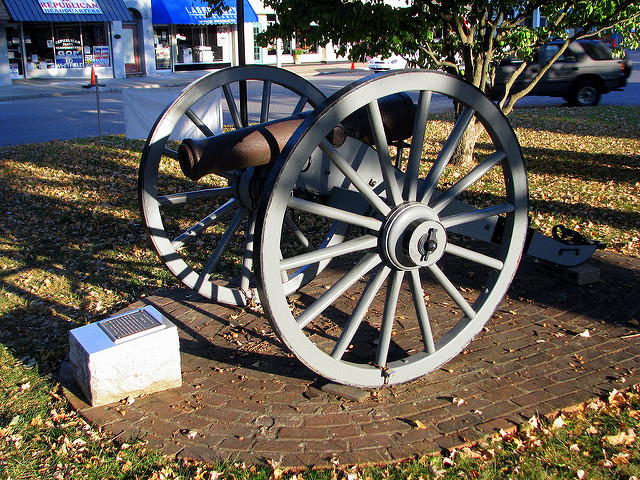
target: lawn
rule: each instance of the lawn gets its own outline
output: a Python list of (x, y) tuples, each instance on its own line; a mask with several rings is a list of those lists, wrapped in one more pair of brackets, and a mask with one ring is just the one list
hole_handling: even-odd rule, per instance
[[(178, 285), (149, 248), (140, 220), (137, 199), (137, 170), (142, 143), (117, 136), (106, 137), (101, 145), (94, 138), (0, 148), (0, 478), (287, 478), (509, 478), (640, 478), (640, 451), (634, 443), (640, 420), (640, 402), (636, 387), (587, 405), (584, 410), (556, 419), (533, 419), (516, 435), (497, 434), (467, 451), (376, 468), (361, 469), (337, 465), (334, 469), (300, 473), (282, 472), (275, 463), (256, 468), (236, 464), (212, 465), (175, 461), (147, 448), (143, 441), (119, 444), (90, 426), (73, 412), (61, 395), (55, 376), (67, 352), (68, 330), (107, 316), (145, 295)], [(588, 109), (568, 108), (519, 109), (510, 116), (528, 163), (532, 225), (548, 234), (558, 222), (606, 243), (609, 251), (640, 258), (640, 107), (597, 107)], [(451, 127), (442, 121), (443, 132)]]

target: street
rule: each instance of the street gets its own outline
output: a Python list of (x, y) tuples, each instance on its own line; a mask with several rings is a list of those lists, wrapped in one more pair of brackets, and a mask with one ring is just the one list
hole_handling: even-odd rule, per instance
[[(0, 132), (0, 146), (4, 146), (46, 141), (98, 136), (98, 125), (96, 97), (93, 93), (72, 95), (41, 97), (0, 101), (0, 118), (2, 118), (2, 128)], [(100, 92), (102, 135), (125, 134), (125, 125), (121, 92)], [(640, 105), (640, 65), (638, 52), (633, 52), (634, 63), (632, 73), (624, 90), (607, 93), (602, 96), (600, 105)], [(354, 71), (350, 72), (310, 76), (306, 77), (327, 96), (356, 80), (369, 75), (368, 71)], [(517, 104), (516, 108), (528, 108), (542, 106), (566, 106), (567, 104), (562, 98), (544, 97), (526, 97)], [(273, 111), (293, 111), (294, 99), (280, 103), (282, 98), (274, 102)], [(256, 87), (249, 90), (249, 98), (253, 105), (259, 106), (261, 91)], [(442, 98), (434, 101), (433, 108), (438, 108), (438, 101), (442, 105), (449, 100)]]

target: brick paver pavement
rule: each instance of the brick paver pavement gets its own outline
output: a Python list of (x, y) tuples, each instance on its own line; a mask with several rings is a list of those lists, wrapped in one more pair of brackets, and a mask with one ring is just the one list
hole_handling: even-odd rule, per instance
[[(115, 404), (91, 408), (74, 394), (74, 386), (67, 382), (67, 397), (88, 421), (123, 439), (134, 436), (146, 439), (153, 446), (178, 457), (211, 461), (231, 458), (253, 464), (273, 459), (287, 466), (327, 465), (334, 459), (342, 464), (387, 462), (462, 445), (500, 429), (510, 430), (533, 415), (550, 415), (638, 381), (635, 372), (640, 365), (640, 259), (599, 251), (590, 262), (601, 269), (601, 282), (588, 286), (573, 286), (530, 258), (524, 259), (508, 295), (484, 331), (463, 352), (441, 369), (408, 384), (380, 389), (358, 403), (322, 392), (323, 381), (287, 353), (271, 330), (265, 317), (208, 302), (189, 291), (178, 290), (143, 299), (130, 307), (153, 304), (178, 326), (181, 340), (183, 387), (136, 399), (132, 405)], [(415, 428), (417, 419), (427, 428)], [(589, 329), (590, 336), (579, 335)]]

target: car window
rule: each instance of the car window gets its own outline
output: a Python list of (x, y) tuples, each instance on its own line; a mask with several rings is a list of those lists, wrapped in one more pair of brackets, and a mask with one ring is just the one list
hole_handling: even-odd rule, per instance
[[(548, 45), (543, 45), (536, 56), (535, 60), (542, 64), (546, 63), (549, 60), (560, 50), (560, 45), (556, 44), (546, 44)], [(565, 50), (565, 52), (556, 60), (559, 62), (575, 62), (576, 58), (575, 54), (569, 50)]]
[(582, 43), (581, 45), (590, 57), (594, 60), (611, 60), (612, 58), (611, 52), (607, 46), (603, 44), (599, 43)]

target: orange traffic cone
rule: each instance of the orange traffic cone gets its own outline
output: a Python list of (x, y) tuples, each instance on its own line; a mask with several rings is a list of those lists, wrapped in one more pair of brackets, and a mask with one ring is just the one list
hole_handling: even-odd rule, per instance
[(351, 70), (354, 70), (355, 68), (354, 62), (352, 62), (351, 65)]
[(90, 84), (91, 86), (95, 86), (97, 82), (96, 81), (96, 77), (94, 68), (92, 65), (91, 75)]

